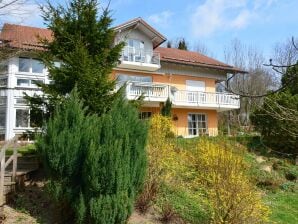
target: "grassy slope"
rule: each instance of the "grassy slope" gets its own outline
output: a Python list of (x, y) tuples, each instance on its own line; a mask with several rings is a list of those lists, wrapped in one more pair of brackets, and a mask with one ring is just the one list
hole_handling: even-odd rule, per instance
[[(286, 160), (264, 153), (265, 150), (258, 145), (255, 140), (247, 139), (243, 141), (238, 139), (231, 139), (232, 144), (241, 144), (236, 147), (244, 147), (253, 152), (249, 152), (244, 155), (246, 160), (251, 166), (251, 171), (252, 181), (260, 184), (260, 190), (265, 193), (264, 200), (269, 206), (272, 212), (270, 217), (271, 221), (278, 223), (291, 224), (298, 223), (298, 183), (292, 182), (285, 179), (285, 174), (290, 172), (298, 174), (298, 166), (294, 166)], [(208, 213), (200, 204), (200, 199), (195, 199), (191, 192), (185, 192), (177, 190), (164, 189), (163, 195), (173, 207), (174, 209), (182, 218), (190, 223), (207, 223), (209, 218)], [(196, 146), (197, 139), (178, 139), (174, 141), (178, 148), (188, 149)], [(275, 166), (271, 173), (261, 170), (263, 165)], [(256, 157), (261, 154), (265, 160), (263, 163), (256, 163)], [(215, 141), (220, 141), (220, 139), (212, 139)]]

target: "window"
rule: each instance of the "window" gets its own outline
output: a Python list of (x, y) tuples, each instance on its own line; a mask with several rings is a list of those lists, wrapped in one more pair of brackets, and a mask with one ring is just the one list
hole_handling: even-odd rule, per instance
[(8, 72), (8, 65), (6, 61), (2, 62), (0, 62), (0, 73), (4, 73)]
[(44, 65), (40, 60), (36, 59), (27, 58), (23, 57), (20, 57), (19, 60), (19, 72), (26, 72), (39, 73), (43, 73)]
[(123, 58), (125, 61), (140, 62), (145, 62), (144, 42), (139, 40), (133, 39), (128, 39), (126, 45), (127, 43), (127, 47), (124, 48)]
[(30, 72), (30, 58), (21, 58), (20, 56), (19, 61), (19, 71), (22, 72)]
[(1, 128), (5, 127), (6, 119), (6, 109), (4, 108), (0, 108), (0, 126)]
[(139, 118), (143, 120), (145, 119), (149, 119), (151, 117), (152, 113), (150, 112), (140, 112), (139, 114)]
[(150, 76), (140, 76), (124, 75), (118, 75), (117, 77), (117, 81), (122, 82), (132, 81), (133, 82), (152, 82), (152, 77)]
[(6, 97), (0, 97), (0, 106), (6, 105)]
[(16, 104), (22, 105), (26, 105), (27, 104), (27, 100), (23, 98), (16, 98)]
[(29, 110), (27, 109), (16, 109), (16, 127), (29, 127)]
[(202, 135), (207, 134), (207, 129), (208, 131), (207, 124), (207, 116), (204, 114), (188, 114), (188, 134), (194, 136)]
[(7, 82), (8, 84), (7, 79), (8, 78), (1, 78), (0, 81), (0, 87), (7, 87)]
[(25, 87), (29, 87), (30, 85), (30, 80), (28, 79), (17, 79), (17, 86)]
[(44, 66), (42, 62), (41, 61), (36, 59), (32, 59), (32, 73), (43, 73)]
[(36, 83), (44, 83), (44, 80), (42, 80), (38, 79), (40, 80), (31, 79), (33, 80), (20, 78), (18, 79), (17, 80), (17, 86), (20, 87), (26, 87), (35, 88), (37, 87)]

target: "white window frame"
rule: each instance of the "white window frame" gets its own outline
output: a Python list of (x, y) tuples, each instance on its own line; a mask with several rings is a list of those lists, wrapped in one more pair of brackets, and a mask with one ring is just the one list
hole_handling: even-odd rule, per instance
[[(187, 116), (188, 134), (190, 136), (195, 136), (208, 135), (208, 117), (206, 113), (195, 113), (190, 112)], [(189, 121), (189, 116), (193, 116), (191, 115), (195, 115), (196, 117), (195, 121)], [(190, 126), (190, 122), (195, 122), (196, 126), (195, 128), (191, 127)], [(199, 123), (203, 123), (204, 122), (205, 124), (205, 128), (201, 128), (199, 127)], [(198, 116), (200, 115), (205, 117), (205, 120), (203, 120), (201, 117), (201, 120), (198, 120)], [(196, 134), (193, 133), (196, 132)]]
[(5, 77), (1, 77), (0, 80), (3, 81), (1, 80), (6, 80), (6, 84), (2, 85), (0, 81), (0, 87), (3, 87), (1, 88), (9, 86), (8, 85), (8, 78), (6, 75)]

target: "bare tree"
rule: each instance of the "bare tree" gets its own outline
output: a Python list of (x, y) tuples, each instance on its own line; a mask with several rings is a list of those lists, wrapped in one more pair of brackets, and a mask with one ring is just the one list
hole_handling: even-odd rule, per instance
[[(224, 52), (225, 60), (228, 64), (231, 64), (248, 72), (247, 74), (232, 75), (228, 77), (229, 83), (226, 88), (231, 92), (237, 93), (238, 95), (245, 94), (253, 96), (256, 95), (261, 95), (267, 93), (267, 91), (276, 87), (276, 79), (273, 73), (270, 69), (263, 66), (265, 62), (265, 58), (260, 50), (253, 46), (247, 46), (242, 43), (239, 39), (235, 39), (231, 41), (230, 45), (226, 47)], [(250, 126), (250, 121), (249, 117), (251, 112), (254, 107), (262, 104), (262, 98), (246, 97), (241, 97), (241, 106), (240, 110), (230, 113), (230, 119), (235, 123), (237, 122), (239, 126)]]
[(211, 50), (209, 49), (208, 48), (203, 42), (199, 41), (198, 41), (193, 45), (193, 49), (194, 51), (207, 56), (212, 57), (214, 58), (215, 56)]

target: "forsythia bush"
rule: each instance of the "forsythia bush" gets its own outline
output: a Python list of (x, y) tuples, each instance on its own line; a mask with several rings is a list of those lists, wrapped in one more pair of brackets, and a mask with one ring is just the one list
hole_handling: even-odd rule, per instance
[(256, 223), (263, 223), (268, 221), (269, 209), (262, 203), (261, 198), (250, 182), (246, 172), (249, 167), (247, 165), (244, 161), (242, 155), (234, 153), (229, 145), (216, 143), (212, 143), (206, 139), (204, 139), (199, 141), (197, 147), (190, 152), (188, 162), (192, 163), (193, 167), (197, 174), (193, 181), (193, 185), (202, 185), (207, 191), (208, 201), (211, 207), (213, 215), (212, 219), (214, 223), (226, 223), (233, 224), (245, 223), (249, 224)]

